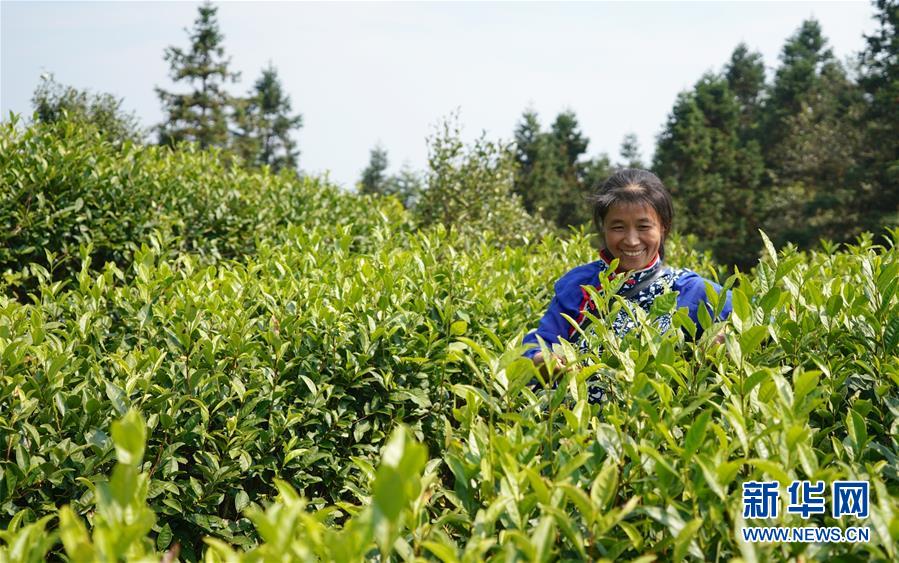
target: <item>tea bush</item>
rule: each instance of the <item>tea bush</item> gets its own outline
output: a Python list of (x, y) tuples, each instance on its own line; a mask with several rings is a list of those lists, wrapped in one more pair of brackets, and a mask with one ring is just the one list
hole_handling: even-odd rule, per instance
[[(899, 255), (899, 230), (879, 245), (868, 235), (851, 246), (806, 253), (769, 247), (754, 272), (729, 278), (735, 312), (725, 324), (700, 317), (706, 335), (695, 341), (686, 336), (696, 329), (683, 313), (673, 312), (676, 329), (659, 335), (651, 317), (671, 310), (676, 301), (664, 297), (633, 334), (620, 340), (597, 319), (592, 354), (562, 347), (569, 368), (547, 382), (521, 354), (522, 331), (535, 326), (561, 273), (596, 256), (585, 233), (506, 247), (489, 231), (478, 238), (439, 228), (415, 231), (395, 202), (353, 198), (304, 182), (219, 168), (210, 155), (127, 148), (107, 155), (106, 171), (119, 168), (122, 153), (169, 170), (152, 175), (196, 186), (241, 186), (234, 200), (252, 203), (216, 232), (207, 204), (190, 203), (191, 191), (169, 192), (170, 226), (127, 231), (107, 217), (63, 242), (70, 260), (58, 268), (35, 249), (72, 225), (96, 220), (98, 213), (40, 222), (2, 251), (12, 270), (0, 300), (0, 528), (0, 560), (127, 558), (227, 561), (402, 559), (660, 559), (755, 560), (818, 559), (895, 560), (899, 528)], [(743, 525), (740, 483), (762, 479), (870, 480), (872, 542), (855, 544), (745, 544), (736, 535)], [(666, 245), (670, 262), (716, 277), (716, 266), (676, 237)], [(600, 378), (613, 399), (601, 408), (585, 402), (587, 379)], [(103, 150), (83, 139), (66, 153), (78, 163)], [(40, 164), (20, 148), (14, 170), (2, 169), (9, 178)], [(10, 132), (63, 145), (69, 132)], [(28, 302), (16, 294), (25, 265), (33, 275)], [(602, 318), (622, 306), (614, 299), (596, 295)], [(861, 523), (822, 515), (811, 522), (842, 527)], [(805, 521), (784, 512), (771, 525), (801, 526)], [(53, 193), (45, 176), (33, 171), (36, 193)], [(40, 217), (12, 202), (6, 217)]]
[(275, 241), (292, 224), (349, 226), (356, 240), (364, 242), (371, 228), (388, 221), (393, 230), (411, 230), (411, 222), (396, 201), (348, 196), (314, 177), (298, 179), (286, 171), (280, 175), (228, 166), (217, 152), (196, 151), (188, 144), (178, 150), (130, 143), (114, 145), (88, 124), (71, 120), (35, 124), (25, 128), (16, 119), (0, 123), (0, 271), (8, 278), (25, 284), (21, 294), (36, 286), (27, 265), (38, 264), (49, 270), (56, 281), (70, 280), (80, 269), (79, 248), (88, 246), (93, 264), (101, 268), (108, 260), (127, 271), (135, 250), (154, 236), (172, 256), (188, 252), (204, 258), (206, 264), (221, 258), (236, 258), (253, 252), (259, 236)]

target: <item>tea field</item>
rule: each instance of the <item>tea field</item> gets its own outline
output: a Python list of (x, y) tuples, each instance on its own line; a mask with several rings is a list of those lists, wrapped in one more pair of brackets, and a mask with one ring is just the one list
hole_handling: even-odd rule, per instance
[[(11, 122), (0, 130), (0, 531), (0, 561), (75, 561), (516, 560), (896, 561), (899, 550), (899, 231), (809, 253), (774, 248), (759, 235), (760, 262), (752, 272), (727, 277), (682, 237), (668, 241), (668, 262), (719, 280), (733, 291), (734, 313), (723, 324), (701, 315), (702, 338), (671, 295), (639, 318), (640, 328), (620, 340), (597, 318), (592, 353), (560, 348), (570, 367), (545, 378), (522, 356), (521, 335), (537, 324), (559, 275), (597, 255), (586, 233), (506, 244), (490, 231), (477, 236), (443, 228), (420, 229), (397, 201), (341, 193), (321, 180), (231, 168), (214, 154), (107, 143), (90, 131), (66, 124), (26, 126)], [(869, 482), (869, 516), (800, 515), (781, 509), (772, 520), (744, 518), (743, 482), (777, 481), (783, 501), (792, 480)], [(751, 526), (869, 527), (870, 541), (854, 543), (743, 542), (739, 530)], [(586, 403), (587, 381), (599, 378), (612, 397), (601, 407)], [(600, 318), (617, 313), (618, 300), (596, 294)], [(658, 333), (652, 318), (673, 312), (676, 330)]]

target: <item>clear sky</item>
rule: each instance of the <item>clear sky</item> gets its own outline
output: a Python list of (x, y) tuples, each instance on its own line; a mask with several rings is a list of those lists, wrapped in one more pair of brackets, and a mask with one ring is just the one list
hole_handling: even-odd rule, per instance
[[(298, 135), (301, 168), (312, 173), (329, 171), (333, 181), (352, 188), (367, 163), (371, 147), (380, 142), (388, 151), (393, 173), (405, 162), (418, 170), (426, 167), (426, 137), (440, 119), (459, 107), (467, 139), (486, 131), (489, 137), (509, 139), (527, 106), (537, 111), (545, 127), (564, 109), (573, 109), (589, 142), (590, 157), (604, 151), (616, 159), (622, 136), (635, 132), (647, 159), (679, 91), (688, 89), (707, 71), (719, 71), (740, 40), (762, 53), (770, 73), (776, 67), (781, 46), (806, 18), (817, 17), (837, 57), (844, 61), (863, 48), (863, 34), (875, 30), (874, 9), (868, 2), (475, 3), (328, 3), (322, 2), (217, 2), (226, 53), (232, 57), (232, 69), (243, 74), (230, 92), (244, 95), (270, 60), (277, 69), (296, 111), (303, 114), (305, 125)], [(146, 127), (163, 120), (154, 86), (181, 91), (186, 87), (171, 83), (162, 53), (168, 45), (188, 47), (187, 31), (196, 16), (197, 2), (29, 2), (2, 0), (0, 6), (0, 108), (5, 119), (9, 112), (31, 113), (30, 98), (43, 72), (52, 72), (60, 83), (124, 97), (124, 109), (134, 110)]]

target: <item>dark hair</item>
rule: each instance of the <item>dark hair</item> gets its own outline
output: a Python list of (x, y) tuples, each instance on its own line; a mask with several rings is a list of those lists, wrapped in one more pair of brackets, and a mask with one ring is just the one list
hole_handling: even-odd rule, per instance
[(616, 205), (648, 205), (658, 214), (663, 230), (663, 235), (659, 253), (664, 259), (664, 239), (671, 231), (673, 219), (673, 206), (671, 197), (667, 189), (658, 177), (649, 171), (637, 169), (621, 169), (605, 180), (590, 199), (593, 205), (593, 218), (597, 231), (602, 232), (602, 224), (609, 210)]

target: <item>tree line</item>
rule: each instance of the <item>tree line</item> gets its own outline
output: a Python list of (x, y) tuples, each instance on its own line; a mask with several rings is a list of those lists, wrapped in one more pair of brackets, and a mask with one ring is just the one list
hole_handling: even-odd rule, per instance
[(240, 74), (230, 69), (231, 59), (225, 54), (224, 39), (217, 18), (217, 7), (207, 1), (198, 8), (198, 14), (191, 29), (187, 30), (190, 45), (186, 48), (171, 46), (165, 49), (164, 58), (169, 64), (169, 76), (175, 84), (187, 86), (187, 91), (171, 91), (159, 87), (155, 89), (163, 108), (165, 120), (150, 131), (143, 130), (134, 115), (121, 110), (121, 101), (108, 94), (91, 94), (56, 82), (51, 75), (44, 75), (32, 99), (38, 121), (52, 122), (61, 118), (64, 112), (67, 117), (91, 122), (113, 142), (143, 141), (154, 132), (160, 145), (173, 146), (183, 142), (191, 142), (204, 149), (217, 147), (246, 167), (268, 166), (274, 171), (298, 169), (299, 150), (292, 134), (303, 126), (302, 115), (292, 113), (292, 103), (282, 85), (276, 69), (270, 62), (245, 95), (231, 95), (226, 86), (239, 82)]
[[(680, 93), (658, 138), (654, 156), (649, 164), (642, 161), (636, 137), (629, 133), (621, 143), (620, 160), (614, 164), (606, 154), (588, 158), (589, 139), (582, 133), (574, 111), (561, 112), (545, 131), (533, 109), (525, 110), (515, 130), (512, 150), (517, 164), (511, 192), (519, 196), (526, 210), (562, 230), (591, 222), (587, 197), (616, 167), (650, 167), (674, 193), (678, 231), (696, 235), (701, 248), (711, 250), (719, 262), (749, 269), (756, 261), (760, 228), (778, 245), (792, 243), (801, 249), (813, 247), (821, 238), (844, 242), (864, 231), (878, 231), (885, 226), (899, 224), (899, 39), (896, 32), (899, 21), (899, 1), (875, 0), (878, 29), (866, 38), (865, 48), (849, 66), (837, 61), (817, 20), (806, 20), (784, 44), (772, 79), (767, 81), (763, 57), (741, 42), (720, 71), (704, 74), (690, 90)], [(414, 184), (386, 174), (388, 162), (386, 150), (375, 146), (360, 182), (362, 192), (400, 194), (404, 201), (415, 202), (407, 189)]]
[[(606, 155), (588, 156), (589, 138), (581, 131), (575, 112), (563, 111), (545, 129), (534, 110), (526, 108), (516, 126), (513, 143), (489, 142), (483, 138), (466, 147), (459, 139), (456, 121), (448, 119), (429, 141), (429, 170), (420, 173), (407, 167), (390, 176), (387, 149), (375, 146), (357, 186), (359, 192), (395, 196), (408, 208), (417, 209), (424, 223), (440, 221), (449, 227), (479, 217), (496, 222), (513, 214), (518, 225), (533, 217), (537, 234), (547, 225), (561, 231), (591, 222), (587, 196), (617, 167), (649, 167), (671, 188), (677, 208), (677, 230), (695, 235), (702, 248), (711, 250), (718, 261), (745, 269), (755, 263), (759, 229), (764, 229), (776, 244), (809, 248), (822, 238), (845, 242), (865, 230), (876, 231), (899, 220), (899, 0), (874, 0), (878, 28), (865, 38), (865, 49), (847, 65), (836, 59), (817, 20), (806, 20), (785, 43), (770, 81), (761, 55), (740, 43), (719, 71), (703, 74), (691, 89), (679, 94), (658, 137), (651, 161), (643, 162), (635, 135), (625, 136), (616, 163)], [(164, 51), (174, 83), (189, 86), (186, 93), (156, 88), (167, 119), (154, 128), (160, 144), (171, 145), (186, 141), (224, 150), (244, 165), (297, 170), (299, 151), (291, 135), (302, 127), (302, 115), (292, 113), (291, 101), (270, 63), (245, 96), (231, 96), (226, 87), (240, 79), (231, 69), (212, 3), (200, 5), (187, 48), (169, 47)], [(33, 97), (39, 120), (56, 120), (62, 110), (82, 114), (118, 141), (141, 137), (135, 117), (121, 112), (120, 102), (108, 94), (94, 96), (55, 84), (51, 78), (43, 81)], [(506, 210), (493, 214), (491, 206)]]

